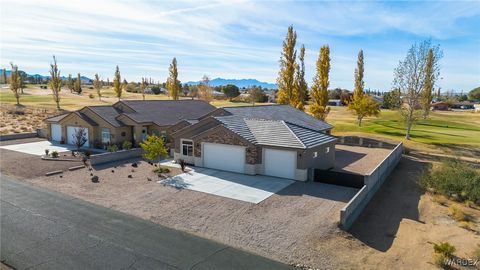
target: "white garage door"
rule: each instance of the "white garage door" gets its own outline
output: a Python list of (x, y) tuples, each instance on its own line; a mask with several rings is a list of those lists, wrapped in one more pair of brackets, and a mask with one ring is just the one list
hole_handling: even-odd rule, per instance
[(204, 167), (227, 171), (235, 172), (240, 173), (244, 173), (245, 159), (245, 147), (230, 145), (222, 144), (204, 143), (203, 148), (203, 163)]
[[(69, 144), (74, 145), (74, 135), (76, 131), (77, 127), (67, 126), (67, 144)], [(83, 147), (89, 147), (89, 141), (88, 132), (88, 128), (85, 128), (86, 136), (87, 140)]]
[(62, 138), (62, 130), (61, 125), (57, 124), (51, 124), (51, 137), (52, 141), (60, 142)]
[(265, 149), (264, 156), (264, 174), (266, 175), (278, 177), (291, 179), (295, 179), (295, 173), (297, 165), (297, 155), (295, 151), (290, 151), (271, 149)]

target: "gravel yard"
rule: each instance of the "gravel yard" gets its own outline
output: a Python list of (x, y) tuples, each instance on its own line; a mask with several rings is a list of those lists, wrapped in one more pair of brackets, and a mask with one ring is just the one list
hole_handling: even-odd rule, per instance
[[(65, 193), (95, 203), (177, 229), (186, 231), (287, 263), (299, 263), (321, 268), (331, 268), (335, 263), (335, 254), (326, 254), (330, 251), (320, 251), (316, 247), (319, 242), (338, 231), (339, 210), (356, 193), (355, 189), (319, 183), (310, 183), (296, 182), (258, 204), (249, 203), (185, 189), (178, 189), (158, 183), (159, 177), (152, 172), (153, 166), (143, 161), (138, 162), (138, 168), (130, 166), (135, 160), (129, 162), (119, 163), (108, 166), (97, 167), (92, 171), (85, 169), (64, 173), (62, 179), (58, 176), (42, 177), (28, 180), (29, 182)], [(99, 177), (99, 183), (91, 183), (91, 173)], [(179, 168), (171, 168), (171, 176), (180, 173)]]
[[(81, 165), (82, 161), (51, 161), (43, 160), (38, 156), (0, 148), (0, 167), (1, 173), (3, 173), (14, 176), (21, 179), (25, 179), (37, 177), (45, 175), (45, 173), (57, 170), (66, 170), (70, 167)], [(9, 140), (0, 142), (0, 146), (44, 141), (46, 140), (39, 138), (27, 138), (29, 139)], [(65, 156), (71, 158), (70, 152), (63, 153), (59, 153), (61, 157)]]

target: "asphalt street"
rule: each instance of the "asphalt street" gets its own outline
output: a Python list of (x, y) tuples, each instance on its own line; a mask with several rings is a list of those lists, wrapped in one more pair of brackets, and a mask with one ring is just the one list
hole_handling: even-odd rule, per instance
[(0, 212), (1, 216), (0, 239), (0, 253), (1, 261), (17, 269), (167, 269), (243, 269), (248, 270), (257, 269), (268, 270), (294, 269), (293, 267), (219, 243), (166, 227), (129, 215), (77, 199), (67, 195), (18, 181), (4, 175), (0, 175)]

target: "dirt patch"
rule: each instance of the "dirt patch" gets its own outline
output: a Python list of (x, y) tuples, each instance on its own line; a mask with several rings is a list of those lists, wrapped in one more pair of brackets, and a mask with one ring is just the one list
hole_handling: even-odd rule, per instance
[[(65, 173), (62, 179), (57, 176), (39, 178), (30, 180), (32, 183), (60, 191), (88, 201), (147, 219), (157, 223), (219, 241), (235, 247), (244, 249), (287, 263), (306, 263), (320, 267), (337, 265), (329, 253), (317, 253), (309, 241), (312, 236), (325, 237), (339, 231), (337, 225), (340, 209), (356, 193), (354, 189), (318, 183), (309, 183), (297, 182), (258, 204), (254, 204), (189, 190), (170, 187), (156, 182), (159, 178), (152, 171), (152, 166), (142, 160), (135, 169), (131, 166), (131, 162), (119, 163), (109, 166), (97, 167), (93, 172), (86, 169)], [(99, 183), (92, 183), (90, 173), (99, 176)], [(172, 174), (181, 173), (177, 168)]]
[[(66, 171), (69, 167), (81, 165), (81, 161), (52, 161), (42, 160), (40, 156), (37, 156), (9, 150), (5, 149), (0, 149), (0, 169), (2, 173), (14, 176), (21, 179), (26, 179), (43, 176), (48, 172), (59, 170)], [(59, 153), (60, 156), (71, 157), (71, 152), (66, 152), (64, 153)], [(12, 143), (12, 141), (1, 142), (4, 143)], [(22, 143), (26, 142), (24, 139)]]
[[(348, 254), (348, 256), (338, 256), (339, 264), (342, 268), (354, 267), (360, 269), (437, 269), (432, 263), (433, 243), (448, 241), (457, 247), (456, 255), (465, 258), (473, 258), (473, 252), (480, 242), (480, 235), (460, 227), (458, 222), (454, 221), (448, 214), (448, 208), (432, 201), (432, 196), (423, 193), (417, 185), (417, 177), (426, 164), (419, 160), (403, 158), (394, 172), (354, 224), (349, 232), (343, 232), (324, 239), (312, 238), (317, 242), (316, 247), (319, 251), (328, 250), (337, 254)], [(473, 216), (480, 217), (480, 211), (470, 208), (469, 213)]]

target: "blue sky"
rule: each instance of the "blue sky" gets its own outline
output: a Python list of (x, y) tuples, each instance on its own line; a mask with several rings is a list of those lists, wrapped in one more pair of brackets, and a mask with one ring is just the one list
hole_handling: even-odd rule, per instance
[(365, 84), (367, 88), (384, 90), (392, 88), (393, 70), (406, 53), (411, 44), (430, 38), (444, 50), (444, 57), (441, 61), (441, 81), (437, 84), (444, 90), (454, 89), (467, 91), (480, 85), (480, 3), (476, 1), (455, 2), (451, 1), (430, 1), (426, 2), (408, 1), (397, 2), (359, 1), (352, 2), (314, 1), (217, 1), (81, 0), (56, 1), (34, 0), (1, 0), (1, 66), (6, 68), (11, 60), (29, 73), (47, 74), (52, 55), (56, 55), (63, 75), (80, 73), (91, 78), (97, 72), (103, 78), (112, 77), (115, 65), (119, 65), (122, 75), (128, 80), (138, 80), (143, 76), (165, 81), (168, 75), (168, 67), (172, 57), (177, 57), (181, 81), (199, 80), (204, 73), (211, 77), (236, 78), (255, 78), (262, 81), (275, 82), (277, 76), (281, 45), (289, 25), (293, 25), (297, 32), (297, 42), (306, 46), (306, 80), (311, 83), (320, 46), (327, 43), (331, 49), (332, 66), (330, 76), (330, 87), (352, 88), (356, 57), (359, 49), (363, 49), (365, 56)]

